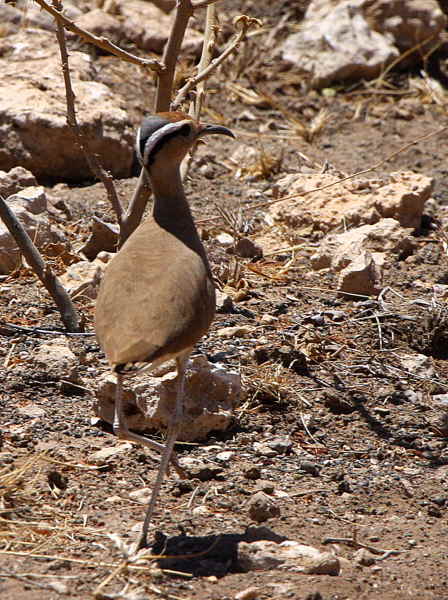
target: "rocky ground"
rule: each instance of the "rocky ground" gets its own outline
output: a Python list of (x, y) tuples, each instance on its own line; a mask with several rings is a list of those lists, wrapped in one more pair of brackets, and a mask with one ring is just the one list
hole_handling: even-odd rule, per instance
[[(112, 598), (235, 599), (441, 599), (447, 597), (448, 433), (448, 331), (446, 305), (448, 274), (447, 241), (448, 207), (446, 133), (434, 134), (447, 125), (448, 98), (442, 88), (431, 94), (416, 72), (392, 73), (375, 88), (359, 85), (333, 87), (334, 93), (305, 92), (279, 61), (267, 64), (258, 56), (260, 39), (255, 36), (246, 49), (244, 69), (235, 61), (215, 77), (203, 119), (225, 123), (237, 134), (237, 141), (213, 139), (198, 151), (187, 184), (187, 192), (224, 299), (208, 336), (198, 344), (197, 353), (241, 375), (243, 396), (227, 431), (211, 433), (205, 440), (178, 445), (178, 453), (192, 477), (180, 481), (173, 472), (164, 484), (157, 513), (157, 530), (155, 551), (172, 557), (126, 564), (122, 548), (137, 536), (159, 460), (156, 454), (116, 440), (107, 424), (95, 419), (92, 407), (98, 385), (108, 366), (93, 336), (57, 336), (35, 331), (60, 329), (58, 311), (26, 265), (1, 278), (0, 367), (1, 446), (0, 451), (0, 596), (6, 600), (70, 598)], [(396, 220), (397, 249), (384, 234), (373, 245), (370, 253), (383, 255), (366, 274), (374, 292), (356, 296), (341, 294), (341, 271), (334, 263), (316, 271), (314, 257), (324, 243), (324, 234), (358, 230), (367, 211), (360, 209), (354, 223), (342, 217), (324, 232), (318, 217), (312, 222), (313, 194), (283, 207), (283, 214), (304, 204), (304, 225), (273, 217), (275, 209), (264, 205), (289, 192), (282, 180), (290, 174), (306, 177), (314, 173), (338, 177), (363, 171), (379, 163), (377, 170), (355, 177), (352, 188), (374, 194), (398, 170), (433, 179), (433, 191), (422, 202), (418, 222), (411, 226), (397, 213), (379, 216)], [(92, 215), (113, 220), (101, 185), (87, 181), (82, 185), (42, 181), (53, 209), (49, 220), (71, 250), (46, 255), (59, 274), (82, 258), (78, 252), (88, 237)], [(122, 97), (134, 127), (151, 104), (154, 88), (134, 68), (102, 55), (94, 60), (99, 79)], [(301, 573), (294, 560), (278, 558), (283, 540), (305, 544), (338, 557), (332, 574)], [(82, 292), (74, 298), (91, 334), (95, 300)], [(251, 3), (253, 11), (272, 25), (291, 2), (277, 8)], [(136, 181), (135, 177), (116, 181), (121, 199), (129, 198)], [(229, 82), (259, 91), (255, 102), (229, 86)], [(247, 259), (235, 245), (241, 237), (250, 240)], [(46, 346), (63, 348), (56, 360)], [(135, 98), (136, 85), (147, 94)], [(254, 541), (262, 546), (255, 559)], [(314, 207), (323, 201), (316, 193)]]

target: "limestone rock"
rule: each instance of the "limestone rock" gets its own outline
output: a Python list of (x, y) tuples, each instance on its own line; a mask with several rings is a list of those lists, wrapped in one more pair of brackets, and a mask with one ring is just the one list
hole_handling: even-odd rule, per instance
[[(7, 198), (7, 202), (17, 218), (24, 228), (38, 249), (39, 249), (51, 243), (55, 243), (63, 241), (63, 235), (51, 226), (48, 220), (46, 209), (47, 207), (47, 198), (43, 187), (36, 186), (27, 188)], [(15, 241), (4, 224), (0, 220), (0, 274), (7, 274), (20, 266), (21, 262), (21, 253)]]
[[(293, 64), (311, 75), (311, 85), (318, 88), (326, 86), (337, 80), (370, 79), (376, 77), (405, 50), (430, 37), (431, 48), (435, 46), (440, 40), (447, 21), (436, 0), (312, 0), (309, 5), (299, 31), (289, 36), (281, 47), (282, 56), (284, 60)], [(408, 57), (408, 62), (417, 63), (421, 60), (421, 53), (415, 52)], [(425, 49), (430, 49), (427, 43)]]
[(7, 197), (17, 193), (24, 188), (32, 186), (37, 186), (37, 183), (36, 179), (32, 173), (22, 167), (18, 166), (6, 172), (4, 171), (0, 171), (0, 193), (3, 197)]
[(279, 569), (317, 575), (339, 575), (341, 567), (340, 558), (329, 552), (323, 552), (313, 547), (304, 545), (290, 540), (279, 543), (269, 541), (241, 542), (238, 546), (238, 559), (239, 565), (244, 571)]
[(98, 293), (99, 287), (103, 272), (106, 266), (106, 262), (98, 258), (93, 261), (80, 261), (70, 266), (67, 270), (60, 278), (61, 283), (69, 294), (74, 298), (81, 295), (92, 299), (96, 299)]
[(78, 360), (74, 353), (70, 349), (66, 338), (62, 336), (53, 339), (39, 346), (36, 353), (34, 354), (33, 361), (36, 367), (53, 379), (64, 379), (75, 383), (79, 382), (78, 365)]
[(345, 267), (340, 273), (338, 281), (338, 290), (347, 294), (362, 295), (370, 296), (379, 294), (382, 288), (382, 272), (381, 268), (383, 263), (381, 255), (378, 253), (363, 252)]
[(318, 251), (310, 258), (313, 269), (318, 270), (330, 267), (338, 271), (344, 268), (356, 257), (366, 250), (383, 251), (390, 251), (397, 254), (411, 252), (416, 245), (415, 240), (411, 235), (412, 229), (402, 227), (395, 219), (385, 218), (372, 225), (364, 225), (339, 234), (329, 234), (321, 242)]
[[(393, 218), (399, 222), (401, 226), (415, 228), (419, 226), (424, 207), (431, 195), (434, 183), (433, 179), (425, 175), (405, 171), (392, 173), (387, 180), (371, 179), (349, 180), (330, 187), (296, 198), (279, 202), (270, 207), (269, 216), (275, 221), (281, 222), (296, 230), (298, 237), (304, 231), (325, 233), (342, 227), (349, 227), (376, 223), (382, 218)], [(289, 175), (278, 182), (280, 195), (299, 194), (337, 182), (343, 177), (330, 174), (303, 174), (301, 175)]]
[(258, 491), (248, 500), (248, 512), (251, 519), (260, 523), (272, 518), (280, 516), (280, 509), (275, 500), (262, 491)]
[[(178, 440), (189, 441), (204, 439), (212, 430), (225, 430), (231, 424), (234, 410), (239, 405), (241, 394), (241, 383), (239, 374), (226, 371), (217, 365), (210, 363), (203, 357), (198, 357), (189, 362), (186, 373), (184, 415), (178, 436)], [(174, 408), (175, 398), (175, 372), (169, 372), (161, 377), (141, 376), (133, 391), (125, 387), (123, 399), (128, 428), (138, 431), (166, 429)], [(103, 377), (97, 392), (94, 410), (99, 417), (109, 423), (113, 423), (116, 384), (114, 376), (108, 374)]]
[[(0, 40), (0, 134), (0, 168), (7, 171), (19, 164), (29, 170), (38, 178), (44, 177), (59, 180), (80, 181), (92, 175), (66, 123), (66, 111), (65, 90), (61, 71), (58, 46), (54, 34), (39, 30), (29, 29)], [(78, 119), (82, 132), (88, 137), (92, 153), (98, 154), (103, 167), (117, 177), (130, 177), (133, 158), (133, 138), (132, 125), (119, 97), (113, 93), (103, 84), (95, 81), (95, 72), (91, 57), (86, 53), (70, 51), (70, 66), (74, 91), (76, 96)], [(16, 76), (20, 69), (20, 77)]]

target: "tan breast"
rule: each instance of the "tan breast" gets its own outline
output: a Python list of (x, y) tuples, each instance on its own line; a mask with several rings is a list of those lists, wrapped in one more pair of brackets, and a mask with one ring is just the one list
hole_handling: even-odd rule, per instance
[(98, 341), (102, 347), (111, 366), (131, 362), (150, 362), (179, 352), (193, 346), (208, 329), (215, 313), (215, 289), (208, 270), (201, 256), (150, 218), (141, 224), (108, 266), (101, 284), (96, 306), (95, 327)]

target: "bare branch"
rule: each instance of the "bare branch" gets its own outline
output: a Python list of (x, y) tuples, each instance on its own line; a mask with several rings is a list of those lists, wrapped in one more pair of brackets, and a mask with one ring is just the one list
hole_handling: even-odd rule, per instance
[(185, 85), (180, 89), (174, 101), (171, 106), (171, 110), (177, 110), (190, 90), (198, 84), (207, 78), (216, 70), (218, 66), (224, 62), (229, 55), (237, 49), (239, 45), (246, 35), (249, 28), (253, 25), (261, 26), (261, 22), (259, 20), (242, 15), (242, 16), (236, 18), (234, 24), (241, 26), (240, 30), (230, 42), (227, 47), (219, 57), (211, 62), (206, 68), (195, 76), (189, 79)]
[(193, 11), (194, 10), (204, 8), (216, 3), (216, 2), (220, 0), (199, 0), (196, 2), (192, 2)]
[[(121, 223), (122, 212), (122, 208), (117, 195), (111, 174), (106, 172), (102, 167), (95, 154), (91, 152), (86, 138), (82, 133), (77, 121), (74, 101), (75, 97), (72, 86), (69, 66), (68, 61), (68, 55), (65, 40), (65, 34), (63, 26), (59, 17), (56, 17), (57, 33), (57, 37), (60, 49), (62, 68), (66, 93), (67, 115), (67, 122), (86, 160), (91, 171), (97, 178), (101, 180), (105, 188), (109, 200), (116, 215), (118, 222)], [(60, 0), (53, 0), (54, 6), (61, 10), (62, 6)]]
[(63, 324), (71, 332), (78, 332), (83, 331), (82, 322), (74, 306), (70, 297), (48, 265), (46, 265), (41, 255), (24, 228), (11, 210), (3, 196), (0, 195), (0, 217), (3, 221), (29, 264), (41, 281), (55, 302), (59, 310)]
[(51, 14), (54, 18), (63, 23), (64, 27), (76, 34), (88, 42), (128, 62), (149, 68), (157, 73), (163, 72), (164, 67), (157, 59), (145, 59), (129, 53), (115, 45), (106, 38), (97, 36), (79, 27), (59, 10), (50, 5), (44, 0), (35, 0), (42, 8)]
[(158, 73), (158, 82), (155, 107), (156, 112), (166, 111), (170, 110), (170, 105), (176, 64), (188, 22), (193, 13), (193, 8), (190, 0), (177, 0), (175, 19), (164, 52), (162, 62), (163, 62), (164, 70)]
[(141, 221), (147, 204), (151, 194), (151, 190), (149, 181), (146, 175), (146, 170), (142, 169), (132, 198), (124, 215), (123, 216), (120, 226), (120, 233), (119, 246), (121, 247), (134, 230), (137, 228)]

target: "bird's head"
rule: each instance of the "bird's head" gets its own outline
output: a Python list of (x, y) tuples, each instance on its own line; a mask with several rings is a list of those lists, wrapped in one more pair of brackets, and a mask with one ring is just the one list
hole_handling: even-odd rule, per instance
[(140, 164), (148, 170), (162, 159), (170, 163), (179, 165), (189, 150), (197, 140), (211, 134), (218, 134), (235, 137), (233, 133), (224, 126), (205, 124), (195, 121), (185, 113), (179, 112), (165, 112), (152, 115), (144, 119), (137, 133), (136, 146), (136, 151)]

